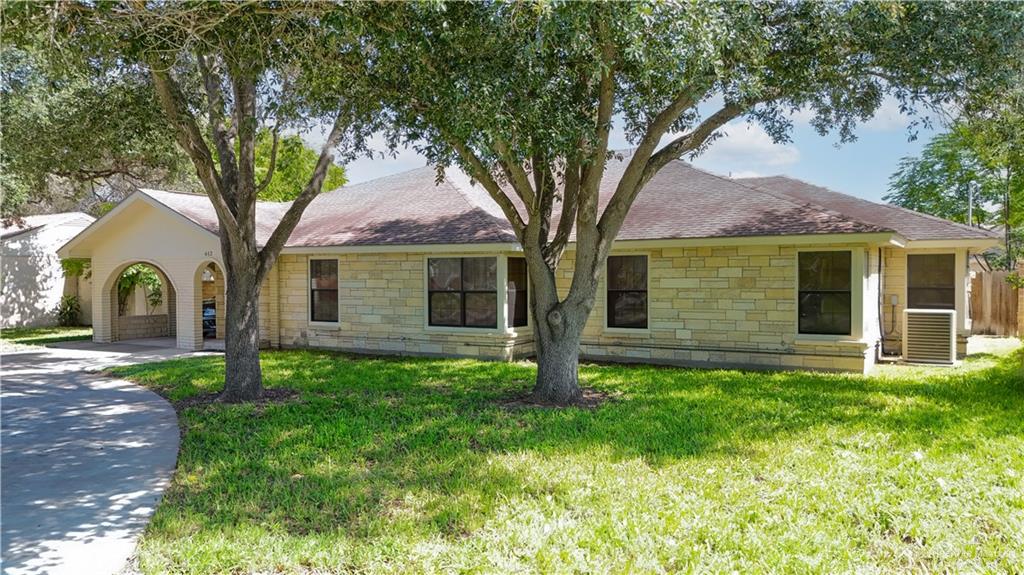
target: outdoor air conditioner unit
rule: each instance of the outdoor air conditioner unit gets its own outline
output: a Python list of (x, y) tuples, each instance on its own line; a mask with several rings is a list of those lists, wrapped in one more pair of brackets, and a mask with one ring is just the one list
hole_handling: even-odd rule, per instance
[(903, 358), (905, 362), (922, 363), (954, 364), (956, 359), (956, 330), (954, 310), (923, 309), (906, 309), (904, 313)]

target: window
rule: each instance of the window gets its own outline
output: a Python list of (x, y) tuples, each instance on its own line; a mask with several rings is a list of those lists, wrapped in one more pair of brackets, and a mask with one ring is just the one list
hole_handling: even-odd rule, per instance
[(908, 279), (907, 302), (909, 309), (955, 309), (955, 256), (951, 254), (923, 254), (921, 255), (908, 255)]
[(528, 325), (528, 297), (527, 266), (524, 258), (508, 258), (507, 263), (507, 314), (509, 325), (513, 327), (523, 327)]
[(799, 252), (799, 293), (798, 298), (799, 334), (851, 335), (851, 276), (851, 251), (825, 251), (823, 252)]
[(428, 263), (428, 325), (435, 326), (488, 328), (497, 328), (497, 305), (496, 258), (429, 258)]
[(648, 295), (647, 290), (647, 256), (636, 255), (634, 256), (612, 256), (608, 257), (607, 300), (607, 326), (613, 328), (623, 328), (646, 329), (648, 325), (647, 310)]
[(309, 264), (310, 276), (310, 320), (315, 322), (337, 323), (339, 318), (338, 297), (338, 261), (334, 259), (311, 259)]

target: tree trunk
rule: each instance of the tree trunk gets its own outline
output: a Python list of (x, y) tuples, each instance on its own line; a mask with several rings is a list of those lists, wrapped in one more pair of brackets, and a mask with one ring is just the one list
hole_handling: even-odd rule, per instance
[(533, 317), (538, 371), (532, 397), (538, 402), (565, 405), (578, 401), (582, 396), (578, 378), (578, 362), (582, 330), (589, 316), (596, 291), (596, 284), (587, 281), (585, 285), (579, 285), (565, 301), (559, 301), (554, 275), (542, 262), (534, 262), (531, 279), (533, 291), (531, 311)]
[(535, 399), (542, 402), (563, 405), (573, 403), (581, 398), (582, 393), (578, 380), (578, 366), (580, 334), (564, 334), (560, 336), (539, 335), (551, 329), (549, 328), (538, 330), (536, 355), (538, 370), (533, 395)]
[[(254, 269), (245, 270), (229, 263), (225, 271), (226, 291), (225, 362), (225, 386), (220, 400), (232, 403), (258, 399), (262, 392), (262, 380), (259, 350), (259, 304), (260, 286)], [(244, 267), (255, 268), (255, 261), (251, 260)]]

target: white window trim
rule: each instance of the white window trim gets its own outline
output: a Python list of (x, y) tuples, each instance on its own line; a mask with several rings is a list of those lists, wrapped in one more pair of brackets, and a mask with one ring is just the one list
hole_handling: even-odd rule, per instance
[[(506, 256), (498, 254), (462, 253), (446, 253), (442, 254), (425, 254), (422, 259), (423, 271), (422, 291), (423, 297), (423, 324), (425, 332), (489, 335), (503, 335), (508, 334), (506, 313), (507, 273)], [(430, 324), (429, 279), (429, 259), (454, 259), (457, 258), (491, 258), (496, 259), (496, 300), (497, 310), (496, 327), (435, 326)]]
[[(306, 314), (307, 325), (312, 328), (329, 329), (336, 330), (340, 329), (341, 321), (341, 262), (340, 258), (334, 257), (319, 257), (311, 256), (307, 258), (306, 281), (306, 296), (307, 301)], [(338, 295), (337, 299), (338, 311), (338, 321), (334, 322), (312, 321), (312, 304), (311, 265), (313, 261), (335, 261), (337, 265), (338, 283)]]
[[(604, 272), (599, 287), (600, 293), (603, 300), (603, 316), (602, 323), (603, 333), (614, 335), (623, 335), (648, 336), (651, 331), (652, 318), (650, 313), (651, 307), (651, 262), (652, 256), (650, 251), (624, 251), (609, 254), (604, 263)], [(608, 325), (609, 314), (608, 309), (609, 304), (608, 293), (608, 261), (615, 256), (645, 256), (647, 285), (646, 313), (647, 327), (643, 328), (634, 328), (612, 327)]]
[[(794, 322), (795, 343), (863, 343), (864, 305), (865, 284), (867, 280), (866, 248), (860, 247), (807, 247), (797, 249), (794, 261), (794, 271), (793, 292), (794, 310), (793, 314)], [(805, 334), (800, 332), (799, 323), (799, 254), (805, 252), (824, 252), (827, 251), (846, 251), (851, 253), (851, 325), (849, 334)]]

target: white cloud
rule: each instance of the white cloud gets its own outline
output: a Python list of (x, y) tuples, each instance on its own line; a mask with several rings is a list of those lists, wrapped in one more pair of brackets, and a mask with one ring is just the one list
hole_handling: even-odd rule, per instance
[(868, 121), (864, 123), (864, 128), (871, 131), (880, 132), (887, 132), (903, 130), (910, 124), (911, 118), (900, 112), (898, 100), (887, 96), (882, 102), (872, 118)]
[(723, 135), (713, 142), (705, 153), (697, 158), (703, 165), (727, 167), (726, 171), (750, 170), (754, 167), (776, 167), (794, 164), (800, 161), (800, 152), (794, 145), (775, 143), (765, 130), (759, 124), (744, 121), (727, 124), (722, 131)]

